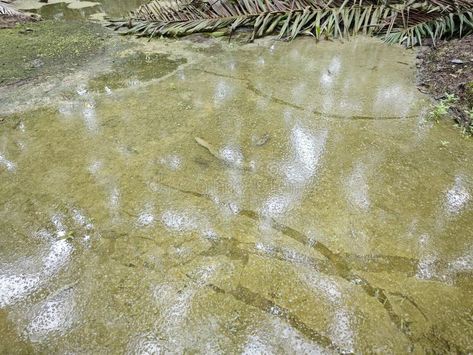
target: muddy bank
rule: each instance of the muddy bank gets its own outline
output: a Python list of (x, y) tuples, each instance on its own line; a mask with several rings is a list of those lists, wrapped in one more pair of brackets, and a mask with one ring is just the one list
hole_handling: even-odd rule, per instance
[(448, 94), (453, 94), (458, 99), (451, 107), (450, 112), (465, 132), (473, 133), (473, 35), (471, 35), (459, 40), (444, 41), (437, 47), (425, 48), (419, 52), (419, 70), (418, 77), (421, 91), (431, 94), (437, 100), (441, 100)]

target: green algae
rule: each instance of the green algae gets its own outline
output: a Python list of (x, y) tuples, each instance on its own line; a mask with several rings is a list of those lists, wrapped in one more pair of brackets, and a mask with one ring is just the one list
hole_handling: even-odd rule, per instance
[(44, 21), (20, 25), (13, 28), (0, 31), (0, 85), (6, 85), (26, 81), (43, 76), (52, 76), (81, 66), (91, 57), (102, 52), (105, 46), (105, 40), (109, 35), (107, 30), (103, 29), (100, 25), (82, 22)]
[(121, 88), (135, 84), (135, 86), (137, 81), (146, 81), (156, 79), (170, 73), (186, 62), (186, 59), (178, 59), (174, 60), (170, 59), (168, 55), (157, 53), (145, 53), (140, 51), (136, 51), (132, 53), (121, 57), (115, 58), (111, 68), (108, 72), (101, 74), (90, 80), (88, 86), (90, 90), (98, 92), (104, 92), (105, 88), (112, 89)]

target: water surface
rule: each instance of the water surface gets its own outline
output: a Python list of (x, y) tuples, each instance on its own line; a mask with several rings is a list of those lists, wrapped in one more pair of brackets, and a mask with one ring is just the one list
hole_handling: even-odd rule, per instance
[[(174, 71), (161, 71), (164, 79), (143, 85), (144, 77), (111, 88), (106, 76), (79, 86), (58, 105), (8, 117), (0, 127), (0, 330), (2, 337), (0, 352), (155, 353), (323, 353), (354, 352), (403, 353), (411, 351), (467, 352), (473, 350), (472, 275), (473, 266), (472, 187), (473, 169), (470, 140), (463, 139), (449, 123), (434, 124), (425, 118), (429, 103), (416, 89), (413, 53), (361, 37), (343, 44), (302, 39), (290, 43), (270, 42), (220, 52), (210, 49), (206, 56)], [(196, 142), (196, 136), (208, 143), (210, 151)]]
[(115, 18), (125, 16), (131, 11), (136, 9), (142, 4), (146, 2), (145, 0), (99, 0), (95, 1), (67, 0), (49, 0), (47, 4), (38, 0), (16, 0), (15, 4), (18, 8), (32, 12), (38, 13), (44, 19), (68, 20), (89, 19), (103, 19), (104, 16)]

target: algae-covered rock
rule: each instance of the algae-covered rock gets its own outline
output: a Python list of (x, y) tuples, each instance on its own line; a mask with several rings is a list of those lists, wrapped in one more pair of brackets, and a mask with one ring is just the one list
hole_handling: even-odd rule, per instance
[(0, 30), (0, 86), (28, 80), (43, 75), (53, 75), (81, 65), (88, 58), (100, 52), (104, 47), (104, 38), (108, 35), (107, 30), (96, 24), (81, 22), (43, 21), (36, 23), (22, 24), (10, 29)]

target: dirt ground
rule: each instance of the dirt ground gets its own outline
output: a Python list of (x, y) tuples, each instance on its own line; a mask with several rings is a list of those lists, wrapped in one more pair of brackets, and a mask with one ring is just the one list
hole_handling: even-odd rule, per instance
[(418, 80), (419, 82), (419, 89), (423, 92), (431, 94), (436, 100), (440, 100), (448, 94), (454, 94), (459, 100), (452, 106), (450, 110), (456, 121), (468, 132), (473, 133), (473, 34), (461, 39), (456, 39), (442, 42), (435, 47), (424, 48), (419, 50), (418, 60), (419, 74)]

